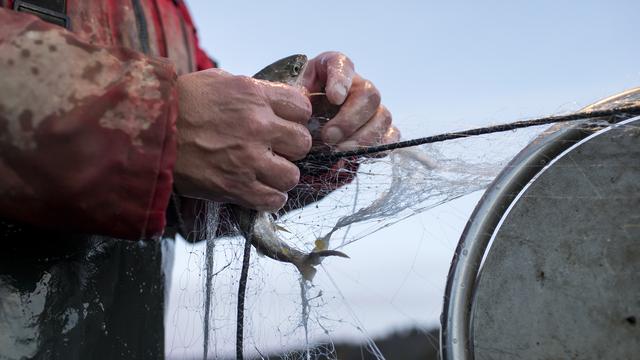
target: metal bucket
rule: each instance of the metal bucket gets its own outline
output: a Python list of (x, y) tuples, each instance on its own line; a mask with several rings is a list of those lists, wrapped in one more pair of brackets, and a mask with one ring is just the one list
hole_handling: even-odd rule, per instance
[[(640, 257), (640, 117), (628, 117), (612, 125), (585, 121), (555, 129), (534, 141), (515, 157), (490, 186), (472, 214), (456, 250), (448, 278), (441, 321), (441, 355), (443, 359), (636, 359), (640, 353)], [(587, 110), (640, 103), (640, 89), (634, 89), (593, 104)]]

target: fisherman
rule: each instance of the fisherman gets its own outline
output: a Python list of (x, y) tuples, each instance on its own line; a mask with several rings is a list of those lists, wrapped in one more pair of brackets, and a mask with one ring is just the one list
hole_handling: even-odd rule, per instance
[[(199, 46), (194, 26), (184, 3), (178, 0), (118, 1), (0, 0), (0, 219), (0, 359), (156, 359), (164, 357), (164, 279), (171, 257), (171, 238), (179, 231), (186, 239), (201, 239), (195, 224), (203, 199), (275, 212), (287, 203), (287, 192), (299, 183), (300, 173), (293, 161), (303, 158), (310, 150), (312, 139), (306, 125), (313, 110), (307, 93), (325, 92), (329, 102), (339, 107), (338, 114), (325, 124), (316, 140), (338, 150), (396, 141), (398, 135), (374, 85), (356, 73), (350, 59), (339, 52), (325, 52), (310, 60), (301, 88), (252, 79), (219, 70)], [(304, 186), (305, 192), (327, 192), (349, 180), (341, 169), (352, 165), (339, 161), (320, 173), (302, 175), (304, 184), (328, 184), (324, 187)]]

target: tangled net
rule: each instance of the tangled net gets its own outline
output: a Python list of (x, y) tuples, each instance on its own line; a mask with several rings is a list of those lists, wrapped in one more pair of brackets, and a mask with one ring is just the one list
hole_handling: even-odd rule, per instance
[[(348, 253), (356, 242), (365, 242), (372, 234), (439, 205), (485, 188), (516, 153), (540, 133), (543, 126), (500, 134), (491, 134), (392, 151), (386, 157), (359, 159), (360, 165), (353, 181), (309, 205), (279, 216), (275, 221), (281, 237), (291, 246), (307, 252), (319, 246)], [(335, 359), (335, 342), (348, 339), (364, 343), (363, 349), (377, 359), (384, 359), (363, 323), (358, 310), (351, 305), (352, 300), (337, 284), (336, 277), (344, 276), (332, 270), (336, 263), (347, 259), (324, 260), (313, 283), (303, 281), (293, 266), (256, 255), (252, 248), (244, 317), (244, 350), (246, 358), (321, 359)], [(172, 301), (167, 322), (167, 358), (172, 359), (235, 359), (237, 287), (240, 275), (244, 240), (238, 237), (215, 238), (215, 228), (229, 219), (220, 218), (216, 204), (210, 204), (207, 216), (208, 238), (204, 244), (182, 244), (189, 253), (184, 268), (172, 279), (178, 295)], [(386, 259), (370, 259), (382, 263)]]

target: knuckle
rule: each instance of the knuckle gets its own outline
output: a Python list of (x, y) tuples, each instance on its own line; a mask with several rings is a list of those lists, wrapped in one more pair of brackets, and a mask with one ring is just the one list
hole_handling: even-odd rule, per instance
[(298, 160), (304, 158), (311, 148), (312, 144), (312, 137), (308, 130), (302, 125), (294, 123), (290, 130), (285, 132), (279, 137), (279, 141), (287, 143), (286, 157), (290, 160)]
[(391, 139), (391, 141), (396, 141), (400, 140), (402, 135), (400, 131), (395, 127), (392, 127), (389, 135)]
[(381, 105), (380, 107), (382, 110), (383, 115), (387, 118), (392, 119), (392, 114), (386, 106)]
[(283, 108), (286, 108), (288, 113), (297, 120), (307, 120), (311, 117), (312, 111), (312, 107), (309, 99), (298, 91), (293, 91), (289, 97), (279, 102)]
[(256, 133), (256, 135), (266, 134), (267, 132), (271, 131), (272, 125), (270, 121), (267, 117), (258, 115), (259, 114), (254, 114), (254, 119), (253, 117), (252, 122), (253, 128)]
[(252, 139), (247, 139), (248, 141), (255, 140), (259, 141), (269, 139), (269, 134), (274, 131), (274, 126), (269, 116), (256, 111), (248, 114), (249, 121), (247, 125), (247, 129)]
[(266, 127), (265, 121), (261, 118), (252, 113), (247, 113), (247, 122), (245, 125), (245, 130), (247, 135), (253, 139), (259, 138), (260, 134), (264, 133)]
[(354, 64), (350, 58), (342, 52), (334, 51), (330, 51), (322, 53), (318, 56), (321, 65), (333, 68), (333, 67), (344, 68), (349, 68), (353, 70), (355, 68)]
[(322, 53), (317, 57), (320, 59), (320, 63), (323, 65), (327, 65), (325, 64), (330, 61), (335, 58), (335, 57), (340, 55), (340, 53), (335, 51), (327, 51)]
[(257, 174), (260, 170), (260, 164), (264, 162), (265, 160), (269, 161), (269, 158), (265, 157), (262, 147), (256, 146), (252, 146), (248, 152), (246, 157), (246, 161), (244, 162), (244, 166), (250, 166), (254, 172), (257, 179)]
[(385, 130), (391, 126), (392, 122), (392, 116), (390, 112), (385, 108), (383, 109), (382, 118), (382, 122)]
[(353, 67), (353, 63), (351, 59), (345, 54), (341, 52), (337, 51), (332, 51), (331, 53), (330, 51), (330, 56), (334, 59), (339, 62), (341, 62), (349, 66)]
[(245, 76), (237, 76), (237, 84), (238, 88), (241, 92), (246, 94), (252, 97), (262, 97), (262, 91), (255, 80), (249, 77)]
[(346, 65), (352, 69), (355, 69), (355, 66), (352, 60), (347, 56), (341, 53), (343, 60), (346, 64)]
[(240, 75), (235, 78), (236, 79), (236, 83), (239, 88), (243, 90), (250, 91), (255, 86), (247, 76)]
[(304, 128), (300, 130), (299, 143), (299, 153), (295, 160), (298, 160), (306, 156), (306, 155), (310, 150), (312, 146), (312, 142), (313, 140), (311, 135), (307, 129), (305, 128)]

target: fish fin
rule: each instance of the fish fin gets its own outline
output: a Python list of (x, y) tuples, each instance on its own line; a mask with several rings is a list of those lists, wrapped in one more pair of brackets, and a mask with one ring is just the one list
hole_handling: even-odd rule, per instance
[(322, 250), (318, 251), (315, 251), (308, 255), (314, 254), (314, 256), (316, 256), (320, 258), (322, 258), (330, 256), (336, 256), (346, 258), (350, 258), (348, 255), (340, 251), (334, 250)]
[(292, 233), (289, 230), (282, 226), (277, 224), (274, 224), (274, 228), (279, 231), (282, 231), (288, 233)]
[(315, 246), (316, 247), (312, 250), (315, 252), (318, 251), (327, 250), (328, 245), (326, 241), (323, 239), (317, 239), (314, 244)]
[(312, 281), (315, 276), (317, 272), (315, 266), (320, 264), (323, 258), (331, 256), (336, 256), (345, 258), (349, 258), (349, 256), (342, 252), (335, 250), (322, 250), (318, 251), (313, 251), (305, 256), (302, 261), (295, 262), (294, 264), (297, 268), (301, 274), (304, 280)]
[(304, 262), (315, 266), (320, 264), (325, 257), (336, 256), (345, 258), (349, 258), (349, 256), (342, 252), (335, 250), (321, 250), (319, 251), (313, 251), (305, 256)]

